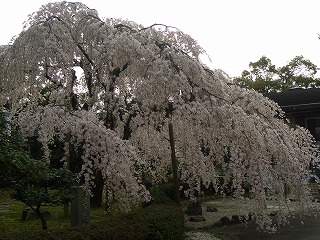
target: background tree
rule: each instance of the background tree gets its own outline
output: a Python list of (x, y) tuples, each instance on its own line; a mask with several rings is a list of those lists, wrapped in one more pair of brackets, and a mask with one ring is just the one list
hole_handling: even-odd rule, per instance
[(277, 71), (275, 65), (272, 64), (270, 59), (263, 55), (257, 62), (250, 62), (249, 67), (250, 70), (244, 70), (240, 77), (236, 77), (233, 81), (243, 87), (247, 87), (255, 90), (262, 93), (274, 92), (280, 90), (281, 86), (279, 79), (277, 79)]
[(234, 78), (234, 82), (240, 86), (249, 88), (265, 94), (266, 93), (274, 92), (283, 91), (296, 87), (300, 87), (304, 88), (315, 87), (319, 86), (319, 79), (314, 76), (317, 72), (317, 66), (309, 60), (303, 58), (303, 56), (297, 56), (290, 61), (285, 66), (277, 68), (272, 64), (270, 59), (264, 56), (257, 61), (249, 64), (249, 71), (245, 69), (239, 77)]
[(0, 182), (0, 186), (11, 186), (13, 182), (21, 177), (26, 174), (30, 165), (31, 158), (28, 152), (28, 147), (22, 136), (18, 132), (15, 128), (11, 128), (10, 124), (8, 121), (9, 117), (8, 113), (4, 108), (0, 113), (0, 167), (1, 165), (0, 172), (1, 178)]
[(293, 87), (303, 87), (301, 88), (318, 87), (320, 83), (319, 79), (315, 78), (315, 74), (317, 73), (317, 66), (307, 59), (304, 59), (303, 56), (297, 56), (291, 60), (288, 64), (278, 69), (278, 73), (280, 80), (282, 84), (281, 89), (283, 91)]
[[(50, 155), (50, 145), (57, 139), (64, 143), (65, 156), (60, 161), (68, 162), (70, 144), (82, 147), (82, 166), (78, 178), (89, 187), (95, 185), (96, 173), (100, 172), (109, 197), (124, 201), (124, 208), (135, 202), (150, 200), (141, 176), (149, 176), (153, 184), (166, 181), (171, 177), (171, 152), (168, 130), (169, 122), (172, 126), (180, 178), (188, 187), (184, 193), (191, 198), (201, 193), (201, 186), (213, 186), (216, 192), (222, 192), (224, 188), (218, 181), (218, 168), (223, 170), (225, 183), (231, 183), (234, 197), (242, 198), (244, 191), (242, 187), (245, 183), (250, 185), (257, 213), (262, 217), (256, 220), (262, 225), (269, 223), (266, 205), (266, 187), (279, 200), (279, 204), (285, 203), (284, 184), (290, 186), (297, 200), (307, 207), (310, 202), (307, 181), (298, 177), (308, 173), (309, 162), (317, 160), (317, 149), (310, 134), (302, 128), (290, 128), (284, 119), (284, 115), (277, 105), (256, 92), (243, 89), (233, 84), (221, 71), (211, 70), (198, 59), (205, 52), (192, 38), (175, 28), (159, 24), (145, 27), (132, 22), (115, 19), (101, 20), (95, 11), (80, 3), (61, 2), (46, 5), (30, 16), (24, 30), (9, 47), (0, 54), (0, 85), (0, 104), (9, 103), (15, 121), (19, 124), (25, 136), (36, 136), (41, 143), (46, 157)], [(266, 61), (267, 69), (273, 67)], [(284, 217), (279, 213), (279, 222)], [(168, 116), (169, 102), (171, 115)]]
[[(1, 180), (0, 185), (12, 188), (13, 192), (11, 196), (15, 199), (21, 201), (33, 210), (40, 219), (42, 224), (42, 229), (47, 230), (47, 224), (40, 208), (42, 206), (51, 206), (58, 205), (69, 202), (72, 198), (71, 192), (69, 187), (75, 179), (75, 176), (69, 171), (64, 168), (51, 168), (45, 161), (32, 158), (29, 151), (29, 147), (25, 140), (21, 135), (18, 128), (15, 126), (11, 126), (8, 114), (1, 114), (0, 121), (0, 163), (1, 167), (0, 170)], [(4, 108), (2, 113), (8, 113)]]
[(17, 200), (22, 202), (34, 212), (38, 216), (41, 221), (41, 225), (43, 230), (47, 230), (48, 226), (45, 218), (41, 209), (42, 206), (56, 206), (64, 204), (71, 201), (73, 197), (70, 187), (74, 180), (74, 176), (67, 169), (63, 168), (58, 169), (50, 168), (42, 161), (32, 159), (27, 163), (28, 171), (25, 171), (25, 175), (18, 179), (16, 181), (14, 185), (14, 191), (11, 195), (11, 197)]

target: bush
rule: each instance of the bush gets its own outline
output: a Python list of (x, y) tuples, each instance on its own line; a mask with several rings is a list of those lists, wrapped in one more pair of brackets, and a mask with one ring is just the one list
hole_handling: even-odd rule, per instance
[(168, 197), (174, 201), (175, 199), (175, 188), (173, 183), (164, 183), (166, 184), (162, 184), (158, 186), (158, 188), (159, 190), (164, 192), (167, 196)]
[[(174, 201), (175, 201), (175, 188), (173, 183), (165, 183), (163, 184), (157, 185), (152, 187), (148, 189), (150, 193), (154, 203), (168, 203)], [(188, 186), (182, 183), (179, 185), (183, 187), (183, 190), (181, 191), (180, 192), (180, 197), (181, 199), (185, 198), (183, 191), (184, 190), (188, 188)]]
[(143, 210), (141, 216), (144, 220), (144, 222), (148, 223), (148, 233), (145, 239), (152, 240), (173, 240), (182, 239), (184, 231), (184, 217), (182, 209), (174, 203), (168, 204), (154, 204), (144, 209)]
[(155, 186), (151, 188), (150, 187), (149, 191), (151, 195), (152, 201), (152, 203), (169, 203), (173, 201), (173, 199), (169, 197), (167, 193), (165, 191), (161, 190), (161, 188), (157, 186)]

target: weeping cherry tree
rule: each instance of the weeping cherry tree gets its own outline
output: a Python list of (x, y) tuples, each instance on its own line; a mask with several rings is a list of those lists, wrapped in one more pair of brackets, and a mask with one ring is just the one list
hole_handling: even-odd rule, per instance
[[(308, 168), (310, 161), (317, 161), (317, 149), (309, 132), (299, 127), (291, 128), (278, 105), (254, 91), (243, 89), (233, 84), (222, 70), (210, 70), (199, 58), (206, 53), (196, 41), (176, 28), (160, 24), (144, 27), (134, 22), (118, 19), (101, 19), (97, 12), (80, 3), (59, 2), (46, 4), (29, 16), (21, 33), (7, 46), (1, 49), (0, 88), (0, 105), (10, 105), (12, 120), (19, 125), (25, 137), (36, 137), (41, 143), (46, 159), (50, 159), (50, 145), (57, 139), (64, 143), (64, 157), (60, 160), (67, 165), (70, 160), (70, 145), (81, 146), (83, 150), (79, 177), (89, 188), (97, 185), (97, 172), (101, 175), (109, 197), (115, 198), (124, 204), (124, 208), (135, 202), (147, 201), (151, 198), (142, 182), (142, 176), (148, 176), (154, 185), (171, 178), (171, 151), (168, 127), (171, 123), (173, 132), (179, 179), (189, 187), (184, 189), (185, 195), (193, 198), (200, 195), (202, 186), (213, 187), (217, 193), (222, 193), (227, 184), (231, 184), (232, 194), (239, 199), (244, 195), (243, 185), (250, 185), (258, 223), (262, 226), (269, 223), (266, 200), (267, 192), (281, 205), (286, 203), (284, 186), (288, 185), (302, 208), (307, 208), (311, 202), (307, 181), (301, 177), (309, 174)], [(223, 184), (218, 178), (222, 172)]]

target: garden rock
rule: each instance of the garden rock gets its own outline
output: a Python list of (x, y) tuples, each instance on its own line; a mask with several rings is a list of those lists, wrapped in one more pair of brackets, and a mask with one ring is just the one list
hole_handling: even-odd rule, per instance
[(278, 211), (274, 211), (270, 213), (270, 216), (274, 216), (278, 215)]
[(208, 205), (206, 211), (209, 212), (218, 212), (218, 209), (212, 205)]
[(241, 223), (241, 217), (238, 215), (232, 215), (231, 220), (231, 224), (237, 224)]
[(222, 221), (223, 225), (230, 225), (231, 222), (229, 218), (225, 216), (221, 218), (220, 221), (221, 223)]

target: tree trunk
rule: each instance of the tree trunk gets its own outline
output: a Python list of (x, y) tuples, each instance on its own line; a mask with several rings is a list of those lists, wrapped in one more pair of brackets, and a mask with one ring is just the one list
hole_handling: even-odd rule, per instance
[(180, 192), (179, 188), (180, 188), (179, 184), (178, 167), (177, 161), (175, 153), (175, 146), (174, 139), (173, 126), (171, 121), (169, 124), (169, 136), (170, 140), (171, 156), (172, 163), (173, 179), (175, 191), (175, 201), (179, 206), (181, 205)]
[[(71, 156), (70, 148), (71, 146), (71, 134), (69, 131), (66, 135), (65, 139), (66, 149), (65, 155), (66, 157), (66, 166), (65, 166), (67, 170), (70, 170)], [(70, 216), (69, 211), (69, 205), (68, 203), (64, 203), (64, 217), (66, 217), (66, 218)]]
[(106, 184), (105, 189), (105, 212), (108, 213), (110, 209), (110, 205), (109, 198), (108, 193), (109, 195), (108, 191), (108, 187)]
[(109, 194), (110, 194), (110, 190), (111, 190), (108, 184), (108, 179), (106, 175), (105, 182), (105, 211), (107, 214), (110, 210), (111, 206), (111, 200)]
[(92, 189), (93, 197), (91, 197), (90, 204), (91, 202), (91, 207), (102, 207), (103, 191), (104, 182), (103, 177), (101, 170), (96, 170), (95, 173), (95, 177), (94, 181), (95, 185)]
[(36, 214), (40, 219), (41, 220), (42, 228), (43, 230), (47, 230), (48, 229), (46, 220), (42, 214), (39, 209), (35, 209), (37, 210), (34, 210)]

